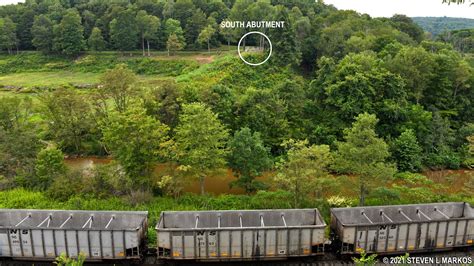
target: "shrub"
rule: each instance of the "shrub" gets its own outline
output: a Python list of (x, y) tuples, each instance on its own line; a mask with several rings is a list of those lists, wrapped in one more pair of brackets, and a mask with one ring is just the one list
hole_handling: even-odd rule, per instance
[(82, 266), (84, 263), (86, 255), (82, 253), (78, 254), (80, 255), (76, 258), (78, 259), (74, 259), (69, 257), (64, 253), (60, 253), (62, 254), (58, 257), (56, 259), (54, 263), (60, 266)]
[(330, 207), (333, 208), (349, 207), (354, 206), (354, 204), (353, 200), (350, 199), (342, 196), (338, 196), (338, 195), (336, 196), (332, 196), (327, 199), (327, 202)]
[(82, 189), (82, 177), (80, 172), (70, 172), (64, 175), (56, 177), (55, 179), (46, 191), (46, 195), (51, 198), (61, 201), (67, 201), (71, 197), (79, 193)]
[(250, 207), (254, 209), (283, 209), (292, 208), (293, 197), (292, 193), (286, 191), (280, 190), (275, 191), (258, 191), (250, 200)]
[(55, 178), (66, 173), (66, 167), (64, 163), (64, 155), (60, 150), (55, 147), (51, 146), (43, 149), (38, 153), (35, 165), (35, 177), (32, 183), (33, 187), (43, 190), (47, 189), (51, 184)]
[(130, 204), (130, 205), (135, 207), (139, 205), (148, 203), (152, 201), (153, 197), (152, 193), (148, 191), (140, 190), (132, 190), (129, 194), (125, 196), (126, 201)]

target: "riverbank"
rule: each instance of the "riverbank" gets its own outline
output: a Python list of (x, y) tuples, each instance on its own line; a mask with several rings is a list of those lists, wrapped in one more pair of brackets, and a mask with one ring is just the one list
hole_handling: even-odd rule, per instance
[[(440, 186), (436, 193), (446, 191), (453, 194), (462, 192), (465, 188), (465, 184), (469, 182), (474, 176), (474, 169), (462, 169), (460, 170), (431, 170), (420, 173), (433, 183)], [(205, 191), (210, 194), (217, 195), (227, 194), (238, 195), (246, 194), (244, 190), (239, 188), (230, 188), (230, 182), (237, 180), (230, 169), (224, 169), (217, 174), (209, 176), (205, 183)], [(110, 163), (113, 159), (105, 157), (82, 157), (78, 158), (69, 158), (65, 159), (65, 163), (71, 170), (80, 171), (93, 167), (96, 165), (102, 165)], [(352, 184), (357, 181), (352, 177), (343, 176), (334, 178), (346, 179), (347, 182), (341, 182), (345, 186), (341, 188), (341, 193), (352, 197), (356, 197), (358, 193), (355, 193)], [(199, 194), (200, 190), (198, 180), (192, 180), (185, 185), (183, 192)], [(161, 176), (167, 174), (168, 169), (168, 165), (164, 164), (158, 164), (155, 168), (155, 176)], [(272, 172), (267, 172), (258, 178), (259, 181), (271, 183)], [(396, 179), (388, 184), (390, 186), (394, 184), (404, 184)]]

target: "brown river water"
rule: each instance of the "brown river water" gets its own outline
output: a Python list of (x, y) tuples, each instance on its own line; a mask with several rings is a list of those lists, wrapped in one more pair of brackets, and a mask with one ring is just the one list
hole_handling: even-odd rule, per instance
[[(449, 189), (449, 193), (456, 193), (461, 191), (464, 185), (474, 173), (474, 170), (437, 170), (433, 171), (426, 171), (422, 173), (436, 183), (446, 185)], [(245, 194), (244, 190), (237, 188), (230, 188), (229, 184), (235, 180), (231, 170), (228, 169), (207, 178), (205, 184), (205, 191), (216, 195), (225, 194)], [(96, 165), (106, 164), (110, 162), (111, 158), (89, 157), (84, 157), (80, 158), (71, 158), (65, 159), (66, 165), (73, 170), (82, 170), (93, 167)], [(187, 192), (199, 193), (200, 191), (199, 183), (196, 181), (192, 181), (185, 186), (184, 191)], [(155, 173), (159, 176), (166, 172), (168, 166), (164, 164), (158, 164), (155, 169)], [(262, 181), (270, 181), (271, 173), (269, 172), (258, 178), (256, 178)]]

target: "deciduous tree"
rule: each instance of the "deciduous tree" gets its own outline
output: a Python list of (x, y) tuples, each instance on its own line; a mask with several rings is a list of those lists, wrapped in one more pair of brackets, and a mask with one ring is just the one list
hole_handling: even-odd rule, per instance
[(54, 179), (66, 174), (66, 166), (64, 162), (64, 155), (62, 151), (53, 146), (51, 146), (43, 149), (38, 153), (35, 164), (35, 177), (32, 181), (31, 186), (38, 189), (43, 190), (47, 190), (54, 180)]
[(150, 176), (157, 161), (165, 156), (167, 148), (169, 144), (168, 135), (169, 128), (157, 120), (150, 116), (146, 115), (146, 110), (140, 106), (133, 106), (123, 113), (118, 112), (114, 112), (102, 123), (101, 128), (103, 136), (103, 140), (108, 150), (124, 169), (131, 180), (135, 188), (146, 189), (150, 187)]
[(198, 41), (202, 44), (207, 43), (208, 52), (210, 53), (210, 41), (216, 31), (211, 25), (209, 25), (203, 29), (200, 33), (198, 39)]
[(90, 104), (86, 101), (84, 96), (71, 89), (66, 89), (62, 88), (39, 96), (42, 104), (42, 112), (45, 117), (50, 123), (48, 123), (48, 131), (51, 137), (59, 146), (62, 150), (71, 154), (82, 154), (85, 150), (85, 144), (89, 141), (93, 141), (92, 135), (95, 128), (95, 123), (92, 117), (92, 110)]
[(53, 24), (49, 17), (45, 15), (40, 15), (35, 17), (34, 23), (31, 32), (33, 36), (32, 42), (36, 49), (45, 53), (52, 51), (53, 45)]
[(60, 24), (54, 26), (54, 50), (69, 56), (74, 56), (80, 53), (84, 48), (85, 43), (83, 33), (83, 28), (81, 22), (81, 18), (77, 10), (73, 9), (69, 9), (63, 17)]
[(184, 48), (184, 44), (179, 38), (176, 34), (172, 33), (168, 38), (167, 43), (168, 56), (170, 55), (174, 55), (176, 51), (182, 50)]
[(237, 178), (237, 180), (232, 182), (230, 186), (235, 186), (242, 187), (248, 193), (254, 192), (260, 189), (264, 189), (266, 186), (261, 182), (254, 179), (259, 176), (265, 171), (271, 167), (272, 162), (270, 156), (269, 150), (263, 143), (258, 132), (252, 133), (250, 129), (245, 127), (235, 133), (233, 137), (229, 142), (229, 150), (228, 161), (229, 167), (233, 170), (234, 174)]
[(92, 30), (92, 31), (88, 40), (88, 46), (90, 50), (95, 51), (101, 51), (105, 49), (105, 43), (104, 39), (102, 35), (102, 31), (99, 28), (95, 27)]
[(0, 49), (5, 50), (7, 50), (9, 54), (12, 54), (14, 49), (16, 48), (18, 44), (18, 40), (16, 34), (16, 24), (8, 17), (4, 18), (0, 18)]
[(118, 13), (117, 17), (113, 19), (110, 23), (110, 38), (115, 48), (121, 51), (130, 51), (136, 48), (138, 34), (138, 30), (134, 11), (130, 9), (126, 9)]
[(131, 98), (136, 92), (133, 86), (137, 79), (136, 75), (130, 70), (129, 70), (125, 64), (119, 64), (113, 69), (109, 70), (103, 75), (101, 79), (102, 87), (98, 90), (100, 97), (102, 108), (106, 113), (107, 109), (107, 99), (112, 98), (115, 108), (119, 112), (125, 112), (127, 109)]
[(137, 14), (136, 18), (138, 30), (141, 38), (141, 40), (143, 56), (145, 56), (145, 40), (147, 44), (148, 57), (149, 55), (150, 57), (150, 40), (154, 38), (156, 35), (160, 26), (160, 19), (152, 15), (148, 15), (146, 11), (142, 10), (137, 13)]
[(289, 17), (288, 11), (285, 7), (281, 6), (277, 6), (275, 10), (275, 15), (273, 20), (278, 21), (284, 21), (285, 23), (283, 28), (271, 29), (270, 33), (270, 37), (273, 42), (273, 48), (274, 54), (273, 59), (276, 64), (284, 66), (289, 65), (298, 66), (301, 61), (301, 55), (300, 48), (298, 45), (296, 35), (294, 31), (293, 27), (290, 22)]
[(14, 178), (26, 180), (34, 175), (34, 164), (38, 150), (42, 147), (35, 127), (31, 122), (30, 119), (33, 114), (32, 104), (32, 100), (27, 97), (22, 99), (18, 97), (0, 97), (0, 175), (5, 177), (4, 185), (12, 186)]
[(344, 130), (344, 141), (340, 142), (336, 142), (337, 150), (335, 156), (334, 168), (341, 173), (352, 174), (357, 176), (359, 187), (360, 206), (364, 206), (366, 197), (370, 188), (381, 181), (386, 181), (393, 176), (396, 171), (396, 167), (392, 164), (385, 162), (390, 155), (388, 146), (383, 139), (379, 138), (375, 132), (375, 127), (378, 121), (375, 115), (365, 113), (357, 116), (356, 120), (353, 124), (351, 128)]
[(201, 103), (193, 103), (183, 105), (183, 110), (179, 117), (179, 123), (175, 131), (175, 139), (177, 150), (177, 159), (180, 164), (191, 168), (190, 171), (199, 179), (201, 194), (205, 194), (205, 179), (210, 173), (224, 166), (225, 164), (226, 149), (225, 147), (228, 136), (228, 131), (219, 120), (216, 114), (211, 111), (210, 108)]
[(392, 149), (392, 157), (396, 160), (398, 170), (402, 171), (415, 172), (421, 170), (421, 166), (422, 150), (413, 131), (414, 130), (406, 130), (394, 141)]
[(332, 161), (332, 157), (329, 146), (325, 145), (315, 145), (309, 146), (307, 141), (299, 141), (289, 140), (283, 144), (288, 150), (286, 158), (277, 165), (278, 171), (274, 179), (276, 186), (284, 189), (292, 193), (293, 197), (293, 208), (299, 208), (305, 200), (310, 194), (315, 192), (316, 196), (321, 197), (324, 190), (326, 190), (336, 184), (334, 179), (329, 176), (329, 166)]

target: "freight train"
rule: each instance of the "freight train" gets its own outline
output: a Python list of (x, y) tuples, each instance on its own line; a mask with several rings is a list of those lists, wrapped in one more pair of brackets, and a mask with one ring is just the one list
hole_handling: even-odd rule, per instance
[(63, 253), (70, 257), (76, 257), (81, 253), (85, 255), (87, 261), (139, 262), (153, 249), (159, 261), (254, 261), (259, 260), (315, 257), (329, 254), (341, 256), (359, 254), (363, 251), (373, 253), (389, 255), (420, 252), (433, 252), (461, 248), (474, 249), (474, 209), (466, 202), (441, 203), (343, 208), (330, 209), (331, 215), (329, 229), (318, 209), (259, 210), (225, 211), (163, 211), (156, 226), (157, 236), (157, 243), (155, 247), (147, 246), (148, 212), (92, 211), (34, 210), (20, 210), (6, 209), (0, 210), (0, 258), (31, 261), (52, 260)]

